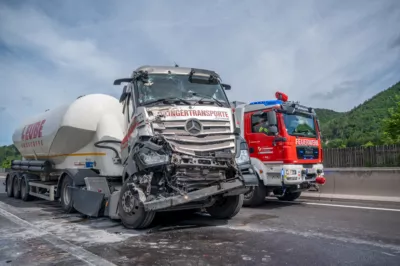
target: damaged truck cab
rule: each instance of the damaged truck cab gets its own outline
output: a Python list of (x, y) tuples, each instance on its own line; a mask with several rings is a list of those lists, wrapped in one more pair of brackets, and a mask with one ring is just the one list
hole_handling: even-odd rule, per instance
[[(243, 194), (246, 190), (244, 177), (251, 181), (247, 185), (256, 184), (254, 175), (243, 175), (239, 169), (235, 159), (237, 144), (239, 137), (234, 125), (234, 117), (224, 89), (230, 89), (229, 85), (221, 84), (219, 76), (214, 71), (176, 67), (143, 67), (136, 70), (129, 79), (116, 80), (114, 84), (128, 83), (124, 88), (120, 100), (123, 105), (126, 132), (121, 144), (122, 163), (124, 167), (119, 213), (126, 227), (136, 227), (149, 222), (155, 211), (165, 210), (205, 208), (210, 215), (217, 218), (230, 218), (237, 214), (243, 204)], [(135, 207), (132, 202), (143, 204), (144, 214), (137, 218), (131, 215)]]
[(176, 67), (144, 66), (135, 70), (129, 78), (115, 80), (114, 85), (125, 83), (120, 99), (102, 94), (93, 94), (80, 97), (71, 103), (45, 112), (29, 119), (15, 131), (12, 140), (24, 159), (12, 162), (12, 171), (6, 176), (6, 188), (8, 196), (28, 200), (35, 196), (52, 201), (59, 200), (66, 213), (77, 211), (92, 217), (105, 216), (121, 220), (125, 227), (135, 229), (145, 228), (150, 225), (157, 212), (190, 209), (203, 209), (215, 218), (229, 219), (235, 216), (242, 207), (244, 195), (250, 188), (259, 185), (252, 169), (247, 145), (236, 127), (233, 112), (225, 92), (231, 86), (220, 83), (220, 77), (213, 71), (200, 69)]

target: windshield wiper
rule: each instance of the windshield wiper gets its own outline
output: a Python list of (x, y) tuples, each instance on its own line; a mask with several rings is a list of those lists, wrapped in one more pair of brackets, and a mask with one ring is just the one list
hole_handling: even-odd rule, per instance
[(297, 130), (291, 133), (291, 135), (297, 136), (312, 137), (316, 137), (316, 134), (315, 134), (310, 131), (306, 130), (302, 130), (298, 131)]
[(147, 102), (142, 105), (156, 104), (154, 103), (164, 102), (168, 102), (172, 100), (173, 100), (184, 103), (188, 105), (192, 105), (191, 102), (188, 101), (184, 99), (177, 97), (166, 97), (168, 98), (163, 98)]
[(224, 105), (224, 104), (215, 98), (211, 96), (202, 94), (194, 93), (193, 94), (194, 96), (198, 96), (202, 97), (202, 98), (195, 102), (194, 105), (195, 105), (200, 102), (204, 100), (203, 99), (207, 98), (210, 99), (211, 99), (221, 107), (225, 106)]

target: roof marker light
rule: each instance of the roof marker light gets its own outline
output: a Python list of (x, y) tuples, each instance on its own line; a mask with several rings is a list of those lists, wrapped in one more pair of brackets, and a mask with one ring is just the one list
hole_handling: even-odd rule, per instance
[(266, 106), (273, 105), (278, 105), (282, 104), (282, 101), (280, 100), (267, 100), (265, 101), (261, 101), (253, 102), (249, 103), (249, 105), (253, 105), (262, 104)]

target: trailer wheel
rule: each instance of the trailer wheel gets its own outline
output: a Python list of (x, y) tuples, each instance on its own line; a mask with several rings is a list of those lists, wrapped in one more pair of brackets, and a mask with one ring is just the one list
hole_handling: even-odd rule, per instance
[(143, 229), (149, 226), (153, 220), (155, 216), (155, 212), (146, 212), (143, 207), (140, 203), (137, 192), (129, 188), (128, 183), (126, 181), (121, 189), (120, 196), (118, 204), (118, 210), (121, 221), (126, 228), (133, 229)]
[(252, 188), (249, 192), (244, 194), (244, 199), (243, 206), (248, 207), (255, 207), (260, 205), (264, 203), (265, 202), (265, 198), (267, 194), (267, 190), (264, 184), (264, 183), (259, 180), (258, 181), (258, 186), (256, 187), (252, 187)]
[(217, 200), (215, 204), (207, 208), (206, 209), (209, 214), (214, 218), (219, 219), (229, 219), (237, 215), (241, 208), (243, 204), (244, 198), (244, 194), (239, 194), (241, 195), (223, 197)]
[(71, 177), (67, 175), (63, 178), (63, 179), (61, 187), (60, 200), (62, 208), (66, 213), (72, 213), (76, 211), (73, 206), (72, 194), (70, 189), (68, 188), (73, 186), (73, 181)]
[(21, 193), (19, 184), (19, 180), (18, 175), (14, 175), (13, 180), (13, 192), (14, 198), (19, 199), (21, 198)]
[(13, 197), (13, 176), (9, 174), (6, 179), (6, 183), (7, 195), (9, 197)]
[(24, 177), (21, 180), (21, 186), (20, 184), (21, 190), (21, 199), (24, 201), (28, 201), (32, 200), (32, 196), (29, 193), (29, 182), (28, 178)]
[(277, 196), (278, 199), (284, 201), (293, 201), (300, 197), (301, 193), (302, 192), (290, 192), (292, 193), (288, 192), (290, 193), (286, 193), (282, 196)]

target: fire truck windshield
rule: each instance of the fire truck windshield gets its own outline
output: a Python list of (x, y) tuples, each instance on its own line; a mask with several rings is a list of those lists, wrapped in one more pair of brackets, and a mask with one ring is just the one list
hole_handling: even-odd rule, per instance
[(313, 116), (301, 113), (296, 113), (292, 114), (283, 114), (284, 118), (284, 121), (286, 129), (289, 135), (296, 136), (310, 137), (314, 137), (318, 136), (316, 134), (315, 121)]
[(142, 80), (137, 80), (136, 95), (139, 105), (144, 105), (157, 102), (161, 104), (163, 99), (182, 99), (182, 102), (190, 102), (194, 103), (200, 100), (204, 101), (204, 104), (213, 104), (217, 103), (229, 106), (229, 102), (223, 89), (219, 83), (215, 84), (207, 84), (193, 83), (189, 81), (189, 75), (157, 74), (148, 74), (148, 80), (145, 84)]

